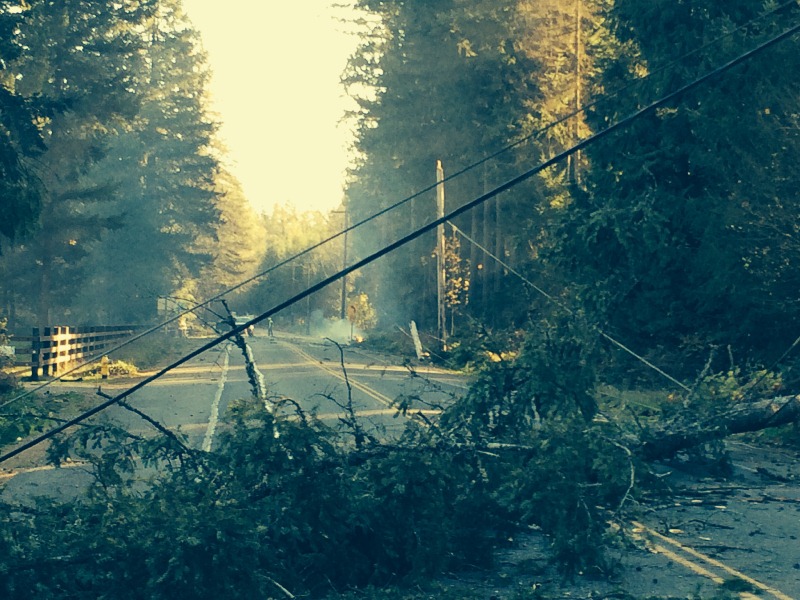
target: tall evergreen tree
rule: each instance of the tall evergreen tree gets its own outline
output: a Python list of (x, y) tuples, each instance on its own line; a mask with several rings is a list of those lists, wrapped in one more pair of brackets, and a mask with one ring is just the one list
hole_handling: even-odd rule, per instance
[(21, 281), (20, 291), (35, 299), (37, 322), (49, 323), (53, 305), (67, 306), (80, 280), (80, 265), (104, 230), (114, 224), (110, 181), (95, 180), (89, 173), (102, 157), (108, 129), (116, 122), (131, 117), (137, 109), (137, 99), (131, 88), (133, 71), (140, 55), (141, 43), (133, 28), (147, 16), (147, 3), (126, 3), (118, 7), (77, 0), (56, 3), (42, 0), (20, 6), (19, 21), (12, 38), (16, 54), (7, 67), (14, 76), (14, 93), (29, 103), (37, 103), (41, 108), (34, 117), (46, 148), (37, 159), (37, 175), (41, 185), (41, 207), (37, 236), (15, 251), (11, 261), (28, 265), (28, 287)]
[[(645, 348), (698, 349), (713, 344), (732, 344), (734, 348), (764, 361), (781, 353), (800, 331), (794, 289), (797, 256), (792, 223), (797, 223), (797, 159), (800, 149), (794, 101), (798, 82), (785, 75), (797, 69), (797, 56), (792, 42), (780, 45), (713, 80), (667, 107), (642, 119), (626, 131), (590, 148), (591, 167), (585, 193), (579, 193), (567, 212), (559, 248), (561, 263), (578, 283), (585, 305), (595, 319)], [(636, 97), (624, 95), (594, 111), (592, 121), (598, 128), (757, 45), (799, 18), (792, 6), (761, 19), (761, 4), (715, 0), (687, 3), (618, 0), (612, 14), (615, 45), (622, 53), (605, 63), (598, 84), (612, 90), (630, 82), (637, 75), (653, 72), (646, 87), (635, 87)], [(676, 59), (713, 41), (712, 45), (671, 65)]]
[[(435, 2), (360, 2), (360, 7), (380, 17), (380, 24), (352, 61), (345, 82), (373, 89), (375, 95), (361, 98), (361, 119), (356, 147), (363, 161), (352, 171), (348, 193), (350, 207), (356, 221), (434, 184), (436, 160), (442, 160), (447, 174), (454, 173), (514, 139), (527, 115), (526, 103), (537, 94), (534, 78), (536, 64), (517, 47), (515, 2), (465, 2), (457, 0), (444, 0)], [(378, 311), (385, 321), (415, 319), (427, 328), (436, 327), (436, 284), (433, 236), (427, 237), (387, 258), (383, 264), (372, 270)], [(512, 216), (514, 202), (526, 203), (528, 196), (524, 193), (491, 206), (458, 225), (490, 251), (504, 253), (512, 248), (520, 220)], [(435, 215), (434, 191), (413, 200), (356, 237), (362, 253), (430, 221)], [(446, 184), (447, 209), (462, 205), (503, 180), (512, 170), (515, 157), (511, 153)], [(470, 308), (485, 316), (490, 306), (481, 304), (482, 292), (499, 286), (491, 260), (469, 260), (473, 267)]]
[(29, 161), (44, 150), (41, 133), (34, 124), (39, 108), (33, 101), (17, 94), (15, 90), (16, 78), (10, 64), (19, 56), (20, 48), (14, 44), (14, 33), (22, 16), (15, 1), (0, 2), (0, 235), (13, 242), (19, 235), (29, 230), (35, 224), (41, 201), (41, 189)]
[(261, 266), (266, 249), (266, 227), (264, 222), (248, 203), (245, 197), (240, 183), (226, 170), (222, 169), (216, 178), (217, 208), (220, 217), (216, 222), (213, 236), (200, 240), (200, 245), (207, 245), (213, 253), (213, 258), (202, 270), (199, 284), (200, 296), (206, 298), (216, 295), (220, 292), (256, 275)]
[(3, 267), (14, 280), (14, 290), (4, 290), (9, 304), (16, 298), (37, 298), (34, 321), (45, 324), (66, 318), (71, 322), (140, 322), (156, 316), (157, 297), (193, 288), (203, 268), (213, 256), (221, 254), (216, 238), (221, 192), (217, 188), (218, 160), (211, 149), (216, 124), (206, 110), (205, 86), (209, 75), (196, 31), (190, 26), (178, 0), (152, 0), (103, 6), (83, 0), (40, 1), (21, 6), (11, 40), (1, 48), (8, 60), (4, 104), (11, 97), (17, 110), (37, 106), (25, 130), (17, 119), (18, 131), (40, 134), (43, 149), (36, 162), (41, 191), (41, 207), (37, 235), (5, 257)]
[[(265, 235), (263, 258), (259, 271), (268, 271), (267, 275), (259, 280), (242, 296), (240, 305), (250, 312), (261, 312), (278, 304), (299, 293), (342, 268), (343, 250), (342, 241), (326, 244), (279, 268), (272, 269), (288, 259), (325, 239), (341, 228), (340, 216), (333, 214), (325, 215), (317, 211), (301, 212), (286, 206), (275, 206), (270, 214), (262, 214), (262, 225)], [(313, 313), (324, 319), (340, 314), (341, 288), (337, 286), (329, 286), (299, 304), (290, 307), (275, 318), (281, 327), (290, 324), (309, 324)], [(352, 275), (348, 282), (354, 282)]]
[[(143, 28), (143, 39), (146, 44), (145, 59), (135, 74), (135, 89), (140, 98), (140, 109), (134, 118), (115, 129), (106, 157), (99, 169), (105, 175), (115, 177), (118, 183), (119, 210), (125, 227), (106, 239), (94, 260), (97, 285), (105, 289), (104, 314), (112, 321), (141, 321), (155, 318), (158, 297), (194, 293), (200, 273), (216, 253), (216, 225), (219, 215), (217, 203), (221, 193), (216, 189), (219, 163), (212, 148), (217, 125), (207, 109), (206, 88), (209, 74), (197, 32), (191, 26), (178, 0), (159, 0), (152, 15)], [(116, 299), (122, 296), (129, 299), (123, 306)]]

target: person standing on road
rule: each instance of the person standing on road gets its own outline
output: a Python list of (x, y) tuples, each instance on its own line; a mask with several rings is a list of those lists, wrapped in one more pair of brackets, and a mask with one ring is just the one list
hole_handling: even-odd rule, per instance
[(267, 320), (268, 337), (274, 337), (273, 328), (273, 321), (271, 317)]

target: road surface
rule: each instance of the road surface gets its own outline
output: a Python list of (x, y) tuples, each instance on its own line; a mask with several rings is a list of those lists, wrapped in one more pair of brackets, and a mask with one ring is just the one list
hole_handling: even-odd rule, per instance
[[(343, 346), (342, 350), (332, 342), (323, 339), (257, 336), (246, 338), (266, 385), (267, 399), (273, 402), (288, 398), (333, 427), (342, 427), (339, 418), (345, 414), (343, 408), (349, 401), (369, 432), (385, 440), (401, 433), (406, 421), (392, 405), (398, 397), (406, 398), (412, 411), (437, 412), (437, 408), (451, 402), (466, 390), (467, 378), (459, 373), (425, 366), (409, 367), (368, 353), (355, 347)], [(220, 427), (224, 426), (227, 408), (232, 401), (252, 396), (252, 388), (247, 377), (243, 353), (232, 343), (225, 343), (167, 374), (128, 397), (128, 404), (183, 437), (189, 446), (210, 451)], [(85, 486), (88, 476), (80, 465), (55, 470), (45, 467), (41, 447), (3, 464), (0, 471), (0, 499), (18, 499), (41, 495), (72, 494)], [(93, 418), (91, 422), (111, 422), (139, 435), (156, 434), (155, 429), (138, 415), (120, 406), (113, 406)], [(113, 395), (130, 387), (133, 381), (108, 381), (54, 383), (52, 391), (73, 390), (92, 395), (100, 384), (103, 393)]]

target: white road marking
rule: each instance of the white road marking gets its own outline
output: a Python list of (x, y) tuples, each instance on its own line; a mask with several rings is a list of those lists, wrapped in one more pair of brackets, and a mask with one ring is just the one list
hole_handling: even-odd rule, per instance
[(219, 406), (226, 381), (229, 363), (230, 349), (229, 343), (224, 349), (224, 354), (222, 370), (214, 400), (211, 407), (211, 411), (205, 436), (202, 445), (202, 450), (206, 452), (210, 452), (219, 417)]

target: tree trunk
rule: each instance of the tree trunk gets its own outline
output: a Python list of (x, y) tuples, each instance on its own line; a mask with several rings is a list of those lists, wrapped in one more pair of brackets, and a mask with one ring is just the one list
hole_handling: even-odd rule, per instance
[[(481, 289), (481, 313), (483, 316), (484, 323), (488, 323), (492, 316), (490, 293), (491, 293), (493, 261), (482, 251), (481, 264), (482, 262), (481, 277), (482, 286)], [(490, 202), (484, 202), (482, 211), (483, 223), (481, 243), (484, 249), (488, 250), (491, 244), (492, 226), (491, 220), (492, 216)]]
[[(495, 218), (494, 247), (493, 252), (496, 257), (501, 260), (505, 260), (504, 254), (503, 231), (501, 226), (502, 220), (502, 216), (500, 198), (494, 198), (495, 210)], [(504, 268), (498, 263), (494, 263), (495, 268), (493, 276), (493, 298), (500, 298), (502, 278), (504, 273)], [(497, 326), (497, 313), (495, 310), (495, 320), (492, 325)]]
[(719, 440), (733, 434), (751, 432), (798, 422), (800, 418), (800, 396), (784, 396), (750, 403), (735, 405), (731, 410), (699, 423), (680, 422), (666, 425), (645, 435), (640, 450), (641, 456), (647, 460), (668, 459), (681, 450), (700, 445), (706, 442)]
[(51, 290), (51, 265), (49, 253), (46, 253), (39, 268), (38, 292), (37, 305), (37, 321), (40, 327), (46, 327), (50, 325), (50, 318), (51, 300), (50, 296)]
[[(477, 267), (480, 259), (478, 249), (474, 243), (469, 242), (469, 271), (470, 285), (467, 297), (467, 303), (474, 312), (478, 304), (479, 300), (475, 292), (478, 281), (479, 274)], [(478, 210), (471, 210), (470, 232), (470, 236), (472, 240), (479, 240)], [(481, 313), (475, 312), (476, 315)]]

